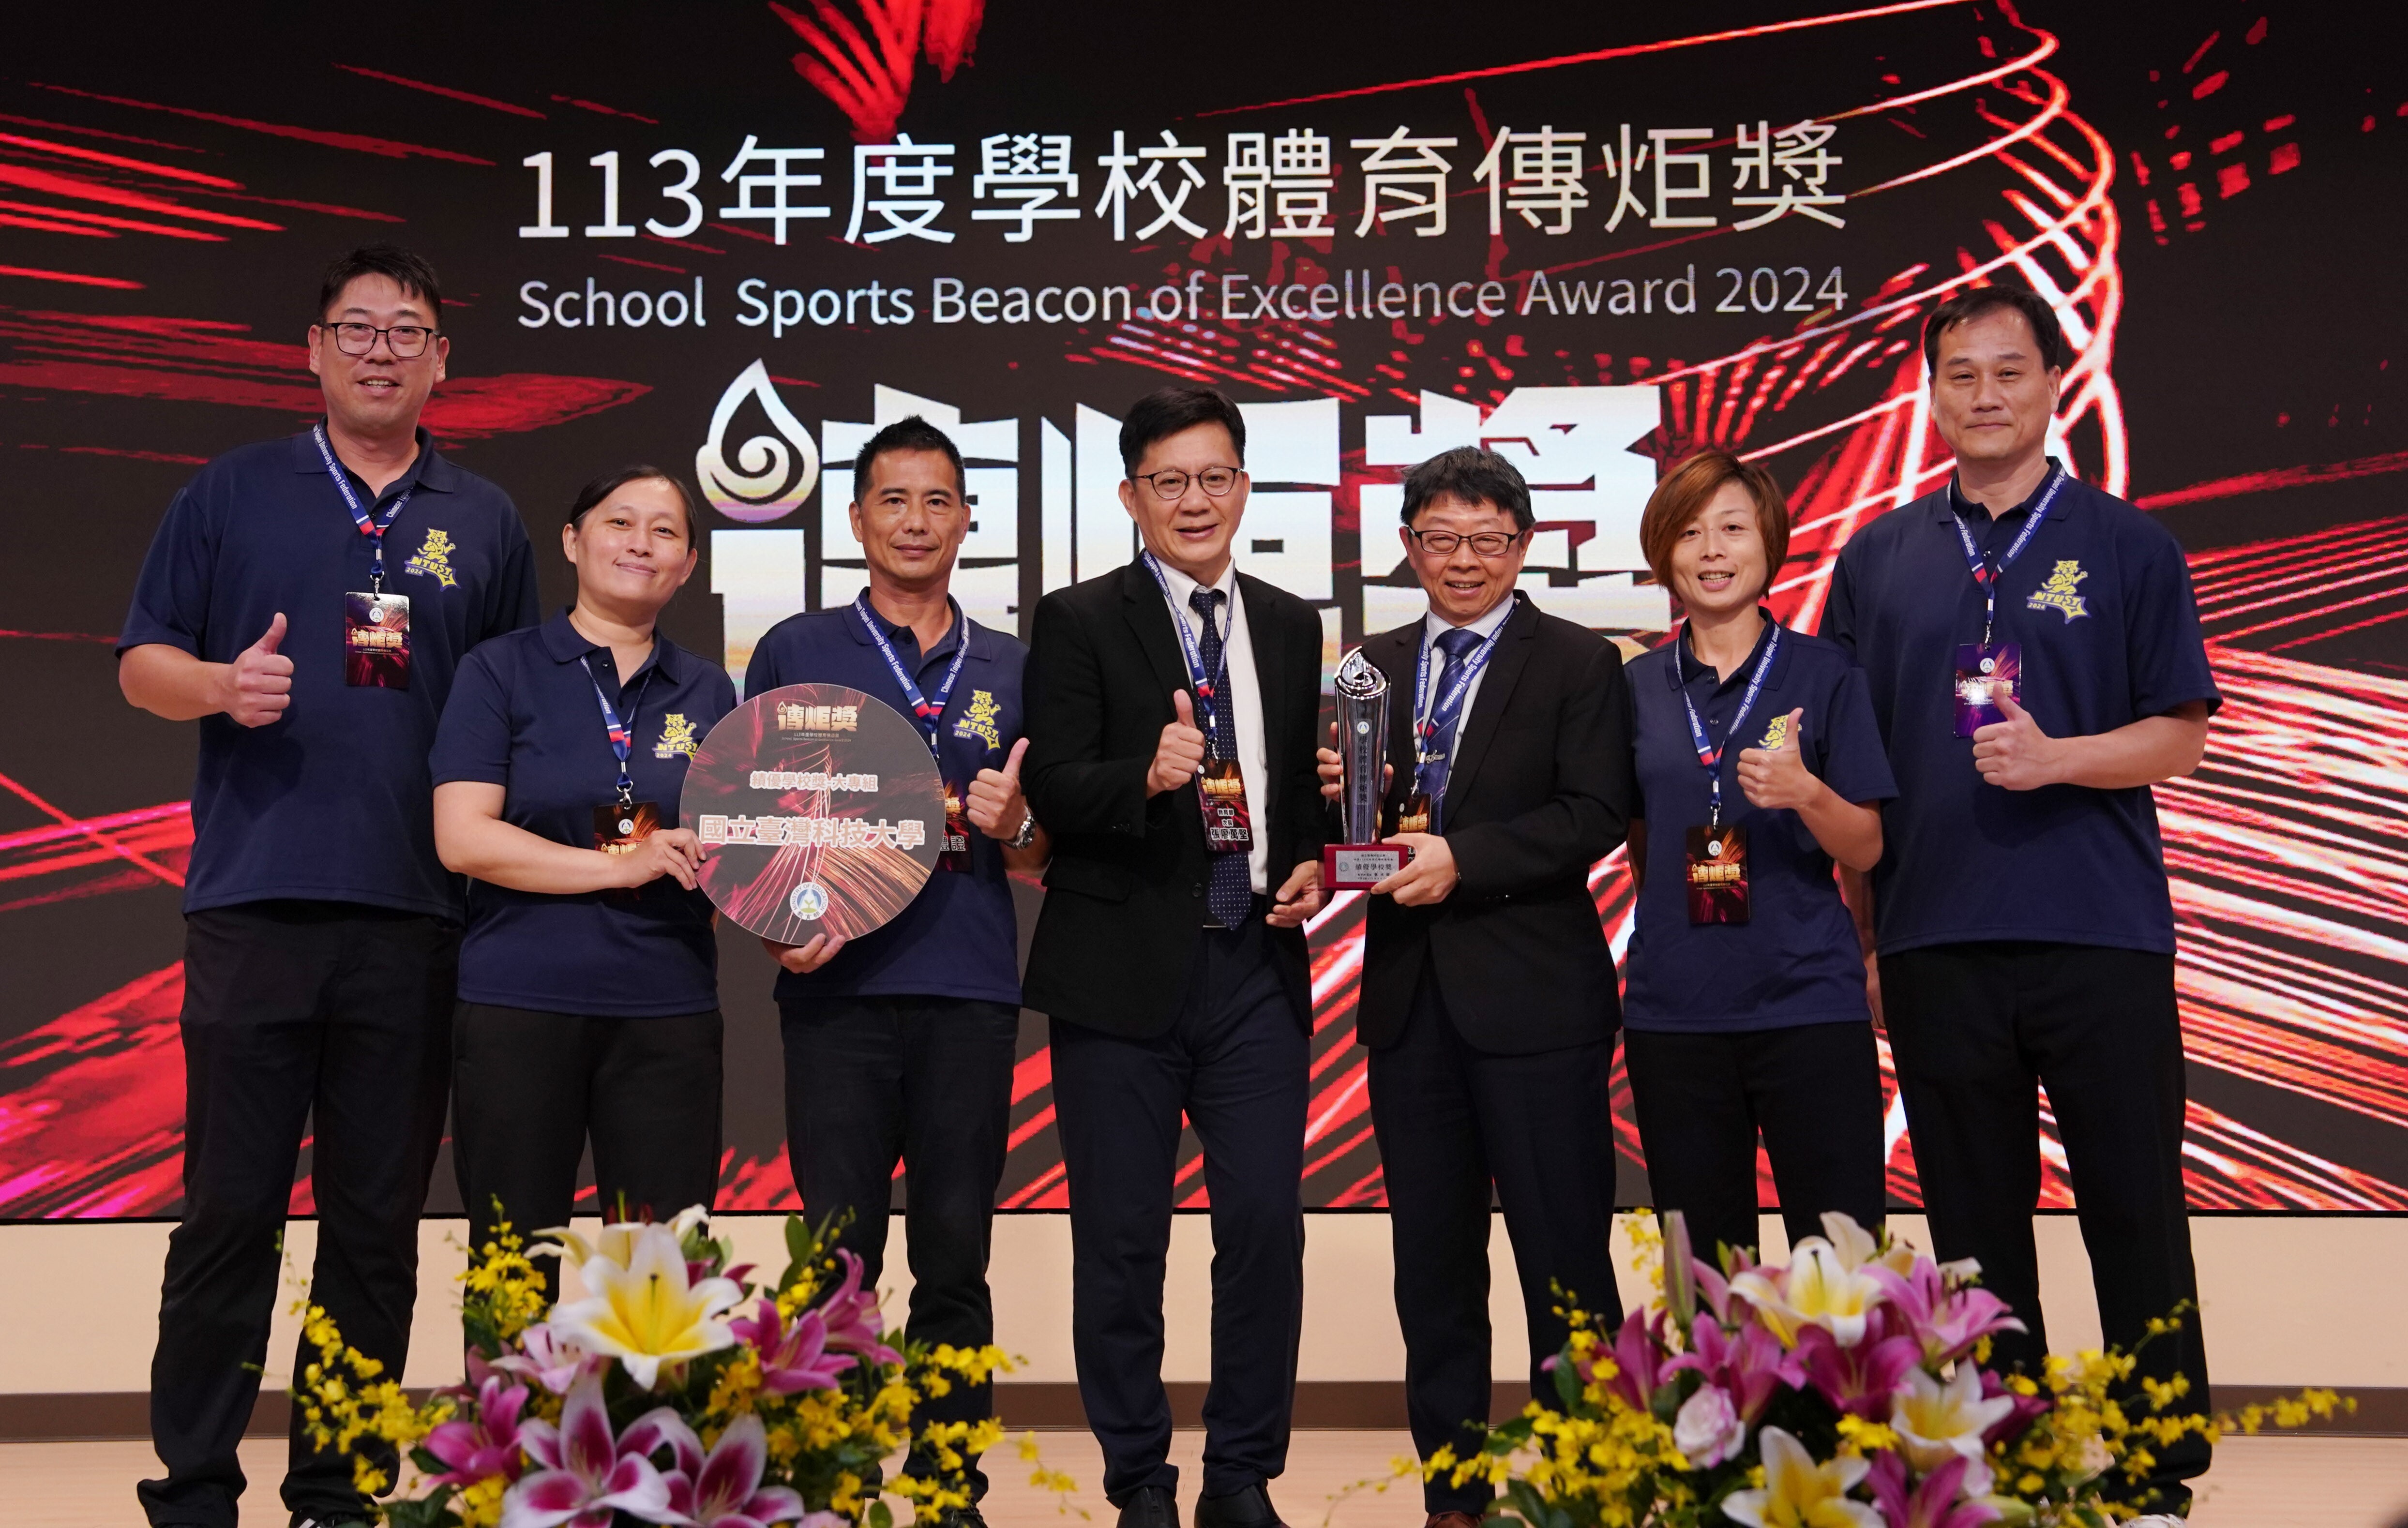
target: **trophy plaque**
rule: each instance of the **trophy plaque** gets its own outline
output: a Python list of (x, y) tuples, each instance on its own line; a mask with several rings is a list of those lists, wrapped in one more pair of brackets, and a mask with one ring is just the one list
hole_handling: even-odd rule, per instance
[(1385, 783), (1383, 778), (1388, 728), (1389, 680), (1356, 650), (1347, 654), (1336, 671), (1333, 687), (1338, 735), (1336, 750), (1342, 762), (1340, 809), (1345, 842), (1324, 847), (1321, 880), (1325, 891), (1364, 891), (1400, 870), (1412, 855), (1409, 846), (1379, 842)]

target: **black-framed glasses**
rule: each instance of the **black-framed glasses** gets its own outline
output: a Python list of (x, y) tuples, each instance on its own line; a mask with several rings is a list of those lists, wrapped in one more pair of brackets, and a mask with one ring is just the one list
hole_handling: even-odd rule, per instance
[(1418, 531), (1408, 527), (1406, 532), (1419, 550), (1432, 556), (1450, 557), (1463, 545), (1468, 543), (1475, 554), (1484, 560), (1503, 557), (1522, 537), (1525, 533), (1487, 532), (1466, 536), (1444, 530)]
[(1194, 474), (1179, 469), (1167, 469), (1145, 475), (1131, 475), (1132, 480), (1147, 483), (1156, 496), (1167, 502), (1176, 502), (1183, 495), (1192, 478), (1209, 497), (1221, 498), (1231, 493), (1242, 469), (1212, 465)]
[(421, 325), (398, 325), (383, 328), (361, 321), (342, 321), (322, 326), (332, 331), (337, 348), (343, 353), (353, 356), (366, 356), (373, 350), (379, 335), (385, 337), (391, 352), (396, 359), (414, 359), (423, 356), (439, 330)]

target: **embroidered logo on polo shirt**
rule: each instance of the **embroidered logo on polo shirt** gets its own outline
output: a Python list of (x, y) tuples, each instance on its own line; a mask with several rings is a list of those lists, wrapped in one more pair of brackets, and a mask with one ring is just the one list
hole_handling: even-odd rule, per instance
[(973, 690), (964, 714), (957, 721), (953, 731), (956, 737), (982, 740), (990, 750), (1002, 748), (998, 724), (1000, 706), (991, 693), (983, 690)]
[(456, 576), (450, 563), (450, 557), (456, 548), (446, 530), (431, 527), (426, 532), (420, 549), (405, 563), (403, 571), (408, 574), (434, 578), (445, 588), (456, 588)]
[(681, 713), (667, 713), (664, 716), (662, 736), (653, 750), (656, 759), (667, 759), (681, 754), (690, 759), (695, 756), (698, 744), (694, 724)]
[(2088, 576), (2080, 566), (2078, 560), (2059, 560), (2043, 584), (2027, 599), (2027, 607), (2033, 610), (2054, 609), (2062, 614), (2069, 624), (2076, 618), (2087, 616), (2086, 603), (2076, 588)]
[(1785, 715), (1771, 719), (1757, 748), (1768, 750), (1778, 750), (1786, 745), (1789, 732), (1789, 718)]

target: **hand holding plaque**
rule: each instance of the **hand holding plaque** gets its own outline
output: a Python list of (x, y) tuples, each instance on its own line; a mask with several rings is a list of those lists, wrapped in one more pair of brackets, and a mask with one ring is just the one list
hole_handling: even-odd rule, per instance
[(1324, 891), (1367, 890), (1400, 871), (1413, 852), (1408, 846), (1380, 842), (1381, 813), (1388, 777), (1385, 760), (1390, 681), (1355, 649), (1340, 663), (1333, 680), (1337, 719), (1338, 799), (1345, 842), (1324, 847), (1321, 881)]

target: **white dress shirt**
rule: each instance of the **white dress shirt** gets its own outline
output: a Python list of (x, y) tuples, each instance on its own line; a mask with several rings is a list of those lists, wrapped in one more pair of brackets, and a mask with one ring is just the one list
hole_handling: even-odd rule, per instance
[[(1437, 637), (1455, 626), (1432, 610), (1425, 616), (1423, 641), (1431, 650), (1430, 677), (1415, 717), (1416, 722), (1433, 712), (1449, 663), (1443, 651), (1435, 646)], [(1513, 614), (1518, 603), (1510, 592), (1495, 607), (1466, 625), (1484, 640)], [(1458, 716), (1456, 737), (1458, 743), (1469, 719), (1486, 671), (1484, 666), (1470, 679)]]
[[(1253, 836), (1249, 861), (1252, 888), (1256, 894), (1268, 893), (1267, 793), (1268, 763), (1262, 700), (1245, 614), (1232, 563), (1212, 586), (1226, 596), (1220, 607), (1228, 693), (1217, 698), (1231, 708)], [(1202, 625), (1189, 600), (1199, 586), (1197, 581), (1160, 559), (1155, 559), (1170, 593), (1169, 605), (1172, 618), (1196, 638), (1199, 658), (1202, 650)], [(1203, 726), (1200, 707), (1196, 724)]]

